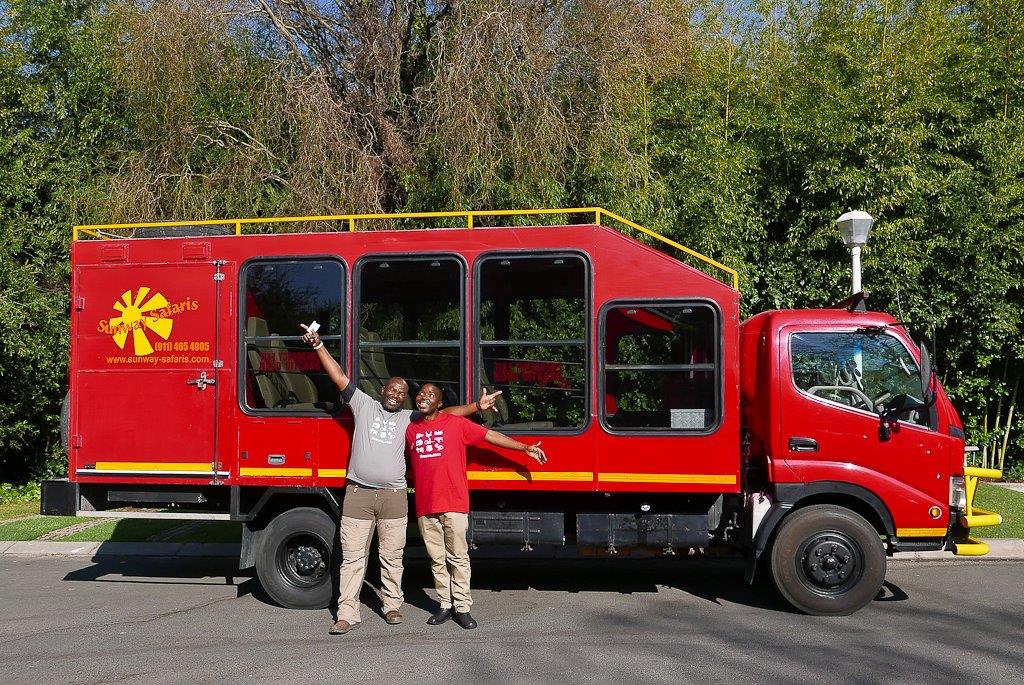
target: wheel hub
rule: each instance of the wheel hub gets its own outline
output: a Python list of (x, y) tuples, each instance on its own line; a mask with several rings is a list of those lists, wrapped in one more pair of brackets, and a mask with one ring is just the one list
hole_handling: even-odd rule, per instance
[(295, 569), (301, 576), (308, 576), (316, 574), (322, 571), (326, 565), (324, 559), (320, 550), (313, 546), (306, 545), (302, 545), (296, 548), (292, 556)]
[(817, 540), (808, 547), (803, 557), (804, 569), (809, 579), (822, 588), (831, 589), (839, 586), (849, 579), (856, 566), (856, 553), (846, 541), (830, 537)]

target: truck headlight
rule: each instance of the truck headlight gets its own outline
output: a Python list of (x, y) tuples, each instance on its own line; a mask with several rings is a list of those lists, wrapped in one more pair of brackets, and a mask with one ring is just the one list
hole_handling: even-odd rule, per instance
[(963, 511), (967, 508), (967, 498), (964, 478), (961, 476), (952, 476), (950, 479), (950, 496), (949, 503), (952, 508)]

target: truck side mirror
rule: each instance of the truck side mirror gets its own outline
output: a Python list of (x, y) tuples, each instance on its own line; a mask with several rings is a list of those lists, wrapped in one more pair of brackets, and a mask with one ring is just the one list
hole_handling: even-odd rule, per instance
[(919, 345), (920, 355), (921, 388), (922, 390), (921, 396), (922, 400), (925, 405), (930, 405), (932, 400), (932, 375), (929, 352), (923, 342)]

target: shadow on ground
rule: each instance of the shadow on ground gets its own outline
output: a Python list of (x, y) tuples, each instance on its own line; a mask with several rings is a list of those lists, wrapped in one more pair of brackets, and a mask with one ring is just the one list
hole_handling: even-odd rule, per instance
[[(727, 603), (785, 613), (795, 612), (777, 593), (769, 580), (763, 574), (750, 586), (743, 579), (743, 562), (739, 560), (676, 558), (620, 559), (598, 558), (554, 559), (549, 557), (489, 558), (478, 555), (473, 562), (473, 588), (480, 591), (497, 592), (527, 590), (558, 593), (654, 593), (663, 588), (676, 589), (713, 604)], [(252, 595), (254, 599), (272, 605), (276, 604), (263, 590), (252, 569), (239, 571), (236, 560), (224, 558), (141, 557), (93, 557), (91, 565), (66, 574), (64, 581), (75, 582), (215, 585), (234, 585), (238, 596)], [(407, 558), (403, 583), (407, 604), (425, 612), (433, 612), (437, 606), (432, 596), (432, 582), (425, 558)], [(377, 593), (379, 571), (375, 562), (370, 562), (361, 598), (364, 608), (380, 614), (381, 603)], [(877, 600), (883, 602), (905, 601), (909, 597), (899, 586), (887, 581)], [(336, 619), (336, 602), (328, 609)], [(332, 579), (337, 597), (337, 571)]]

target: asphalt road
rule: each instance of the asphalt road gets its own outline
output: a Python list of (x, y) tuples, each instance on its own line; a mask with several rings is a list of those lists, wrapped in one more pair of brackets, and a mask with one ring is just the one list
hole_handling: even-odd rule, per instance
[[(269, 604), (251, 577), (233, 575), (230, 562), (205, 559), (125, 559), (21, 558), (0, 556), (0, 683), (229, 682), (332, 683), (621, 682), (859, 682), (1021, 682), (1024, 677), (1024, 562), (891, 562), (885, 597), (852, 617), (820, 618), (793, 614), (769, 586), (747, 587), (735, 562), (676, 560), (475, 561), (474, 571), (476, 631), (464, 631), (452, 623), (432, 628), (424, 623), (433, 605), (424, 589), (429, 581), (421, 560), (407, 560), (405, 624), (391, 627), (372, 611), (364, 611), (363, 625), (346, 636), (328, 637), (329, 613), (284, 610)], [(375, 596), (368, 588), (363, 597), (376, 608)]]

